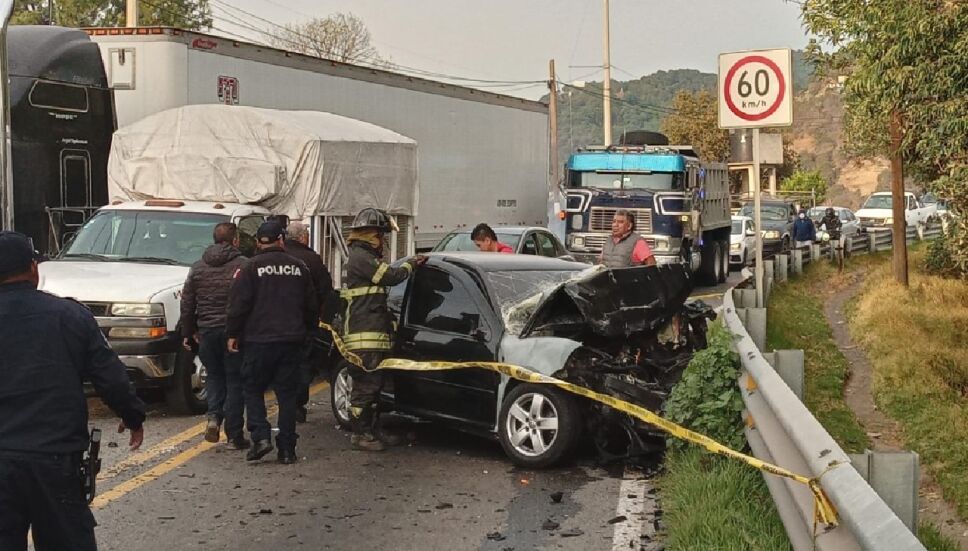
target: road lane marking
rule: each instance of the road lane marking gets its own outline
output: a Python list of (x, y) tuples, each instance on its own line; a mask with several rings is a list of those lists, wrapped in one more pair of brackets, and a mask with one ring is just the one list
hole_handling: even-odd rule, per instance
[(612, 550), (617, 551), (625, 551), (642, 548), (642, 539), (644, 535), (649, 537), (653, 542), (655, 533), (654, 526), (647, 524), (647, 514), (651, 512), (646, 510), (647, 503), (654, 503), (647, 493), (652, 486), (649, 480), (641, 479), (641, 474), (627, 468), (620, 486), (618, 503), (616, 509), (616, 517), (624, 516), (626, 520), (616, 523), (614, 529)]
[(136, 453), (120, 461), (105, 471), (98, 475), (98, 481), (107, 480), (112, 478), (129, 468), (148, 462), (161, 455), (169, 452), (181, 444), (198, 436), (204, 433), (208, 421), (203, 421), (144, 450)]
[[(219, 444), (202, 441), (153, 467), (147, 471), (125, 481), (96, 497), (91, 504), (91, 510), (99, 509), (148, 483), (158, 479), (192, 459), (217, 446)], [(313, 396), (329, 387), (329, 382), (320, 382), (310, 387), (309, 394)], [(277, 414), (278, 405), (271, 405), (267, 410), (267, 418)], [(167, 439), (163, 443), (188, 433), (197, 427), (193, 427), (171, 438)], [(203, 430), (206, 423), (201, 423)], [(155, 452), (151, 457), (158, 456)], [(160, 442), (156, 447), (161, 446)]]
[(697, 295), (689, 296), (688, 299), (691, 300), (699, 300), (717, 298), (721, 298), (724, 293), (710, 293), (712, 294)]

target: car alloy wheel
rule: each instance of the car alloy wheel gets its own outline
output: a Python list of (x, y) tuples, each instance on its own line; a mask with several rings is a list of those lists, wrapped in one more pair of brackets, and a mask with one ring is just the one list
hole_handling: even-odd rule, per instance
[(506, 420), (506, 430), (511, 444), (516, 451), (524, 456), (533, 457), (540, 456), (548, 451), (554, 444), (558, 436), (559, 420), (558, 411), (554, 404), (543, 395), (538, 393), (528, 393), (520, 396), (513, 401)]
[(194, 365), (195, 369), (191, 377), (191, 386), (192, 392), (196, 400), (203, 402), (207, 400), (207, 392), (205, 383), (207, 376), (206, 368), (198, 357), (196, 356), (194, 360)]
[(349, 426), (351, 422), (350, 401), (353, 385), (353, 380), (348, 368), (344, 366), (338, 369), (331, 383), (331, 403), (334, 416), (338, 423), (345, 428)]

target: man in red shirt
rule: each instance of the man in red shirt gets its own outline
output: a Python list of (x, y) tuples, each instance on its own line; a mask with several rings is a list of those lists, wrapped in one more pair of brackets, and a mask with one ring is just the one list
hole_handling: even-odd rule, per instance
[(635, 226), (635, 218), (632, 212), (622, 209), (615, 213), (612, 223), (612, 233), (610, 237), (605, 243), (599, 262), (611, 268), (637, 266), (642, 265), (652, 266), (656, 265), (656, 260), (646, 240), (634, 232)]
[(480, 251), (485, 252), (514, 253), (512, 247), (498, 241), (496, 234), (492, 228), (484, 223), (479, 223), (473, 230), (471, 234), (471, 238)]

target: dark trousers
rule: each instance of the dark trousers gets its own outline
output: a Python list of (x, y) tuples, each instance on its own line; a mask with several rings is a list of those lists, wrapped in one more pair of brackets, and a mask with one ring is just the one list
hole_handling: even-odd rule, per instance
[(94, 534), (95, 520), (84, 498), (79, 469), (80, 456), (56, 456), (0, 451), (0, 551), (24, 551), (27, 547), (27, 532), (31, 531), (36, 551), (96, 551), (97, 547)]
[(385, 372), (375, 369), (386, 356), (384, 352), (358, 352), (357, 354), (369, 371), (365, 371), (351, 364), (348, 371), (353, 381), (350, 398), (351, 413), (353, 417), (353, 432), (371, 432), (377, 419), (380, 396), (384, 385)]
[(306, 343), (301, 370), (301, 382), (298, 395), (298, 405), (303, 407), (307, 406), (309, 399), (309, 388), (313, 380), (319, 373), (328, 371), (328, 356), (329, 348), (328, 343), (324, 343), (316, 339), (309, 339), (307, 345)]
[(206, 369), (206, 391), (209, 417), (225, 423), (225, 432), (230, 441), (244, 436), (243, 412), (244, 408), (241, 374), (242, 356), (237, 353), (229, 353), (226, 346), (227, 342), (224, 327), (201, 329), (198, 355)]
[(296, 424), (297, 396), (300, 384), (300, 366), (304, 349), (302, 341), (297, 343), (245, 343), (243, 352), (244, 357), (242, 371), (248, 428), (254, 441), (266, 440), (270, 438), (271, 429), (267, 416), (264, 394), (271, 386), (276, 396), (279, 410), (277, 422), (279, 430), (276, 442), (279, 449), (294, 450), (298, 436), (296, 432)]

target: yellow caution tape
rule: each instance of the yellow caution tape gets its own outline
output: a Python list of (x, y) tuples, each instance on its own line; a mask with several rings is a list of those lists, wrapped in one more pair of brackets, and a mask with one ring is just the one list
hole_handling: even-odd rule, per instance
[(342, 340), (331, 326), (321, 322), (320, 327), (332, 333), (334, 343), (343, 357), (352, 364), (365, 371), (373, 371), (379, 369), (391, 369), (411, 371), (434, 371), (479, 368), (503, 374), (520, 381), (537, 384), (548, 384), (601, 403), (648, 423), (675, 437), (701, 446), (711, 452), (735, 459), (762, 471), (807, 485), (814, 497), (815, 512), (814, 523), (818, 521), (831, 528), (838, 526), (838, 517), (836, 509), (820, 486), (820, 478), (838, 464), (833, 466), (817, 477), (807, 477), (734, 450), (708, 437), (674, 423), (641, 406), (565, 381), (529, 370), (515, 365), (497, 362), (452, 362), (416, 361), (391, 358), (383, 360), (375, 369), (367, 368), (358, 355), (347, 349)]

